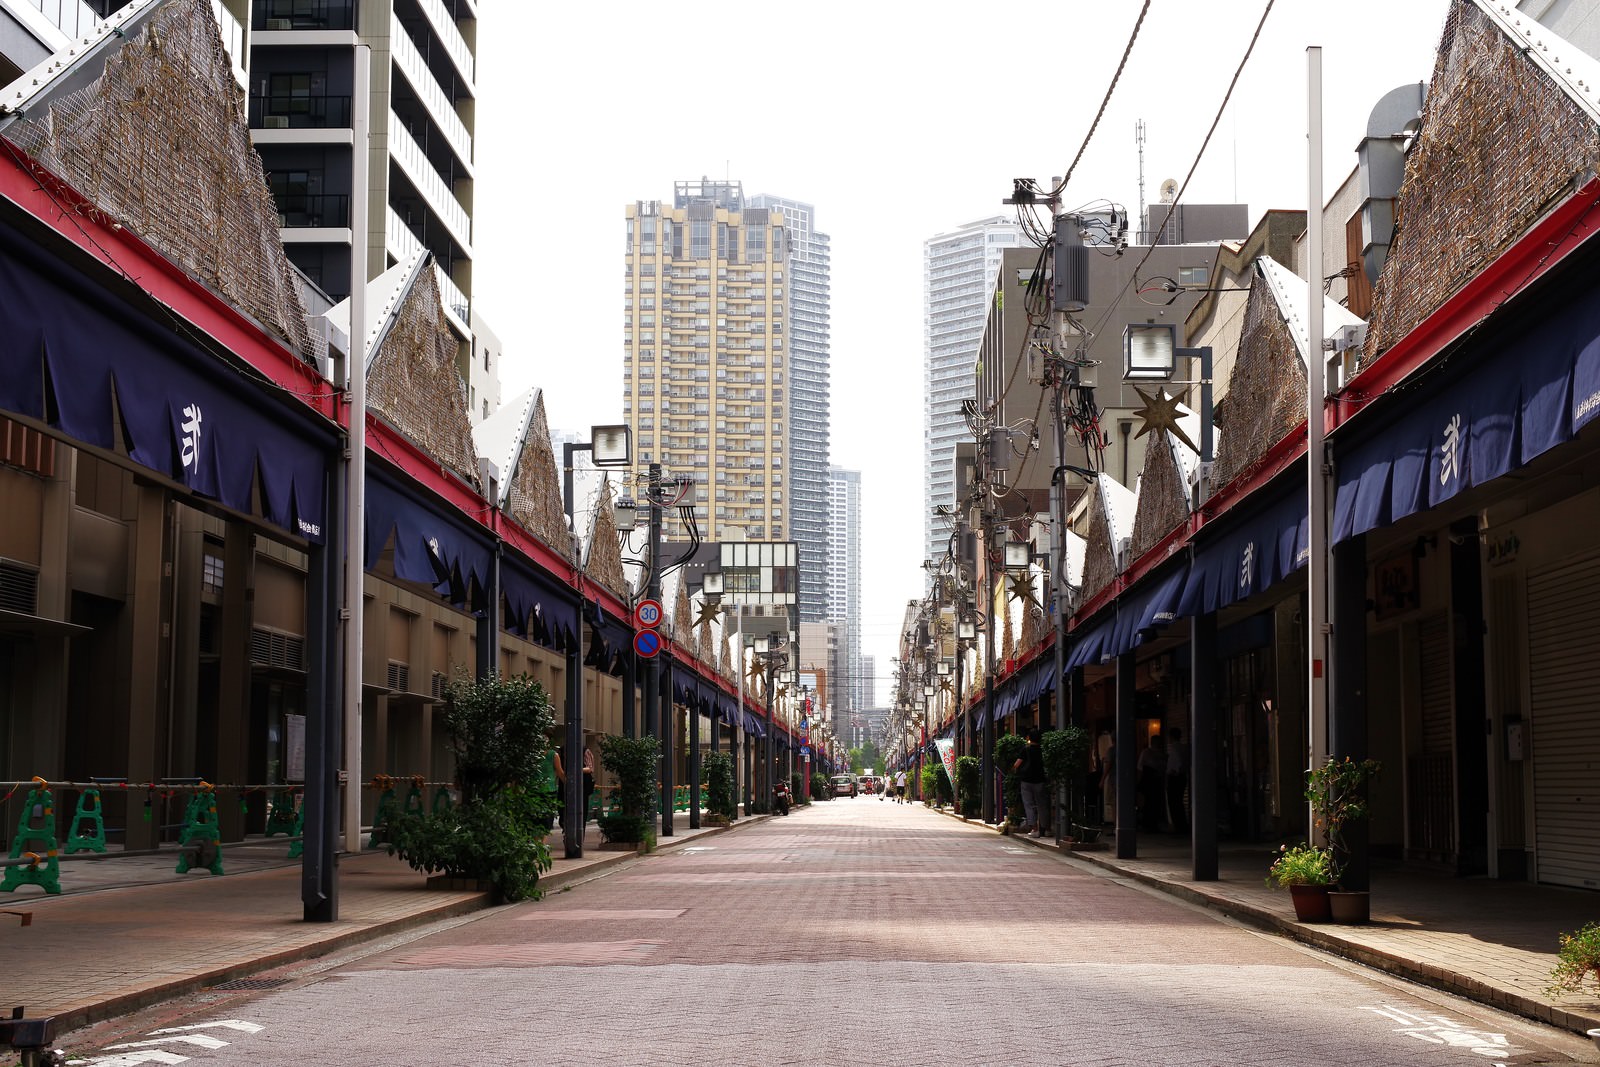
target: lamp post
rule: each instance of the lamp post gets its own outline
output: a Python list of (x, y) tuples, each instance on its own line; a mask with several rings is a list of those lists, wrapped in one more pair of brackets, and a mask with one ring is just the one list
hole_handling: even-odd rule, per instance
[[(563, 845), (566, 858), (582, 858), (585, 825), (583, 778), (581, 771), (583, 763), (583, 641), (581, 632), (585, 598), (581, 578), (582, 557), (575, 536), (572, 542), (574, 567), (579, 573), (580, 581), (575, 591), (580, 631), (575, 648), (569, 651), (566, 664), (565, 733), (561, 760), (568, 773), (563, 788), (563, 805), (567, 814), (563, 828)], [(577, 526), (573, 505), (573, 458), (577, 451), (590, 451), (597, 466), (608, 467), (625, 466), (631, 462), (631, 435), (627, 425), (592, 426), (590, 442), (571, 442), (563, 444), (563, 506), (576, 532)], [(492, 670), (495, 653), (491, 645), (496, 629), (492, 611), (485, 641), (480, 637), (480, 660), (487, 659)]]

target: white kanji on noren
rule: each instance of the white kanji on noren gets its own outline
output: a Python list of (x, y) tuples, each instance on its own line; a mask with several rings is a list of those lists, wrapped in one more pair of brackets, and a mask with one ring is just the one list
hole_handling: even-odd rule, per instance
[(1241, 555), (1241, 561), (1239, 575), (1239, 589), (1242, 591), (1251, 589), (1253, 583), (1256, 548), (1255, 542), (1249, 542), (1245, 546)]
[(199, 404), (190, 404), (183, 408), (184, 421), (179, 425), (183, 435), (181, 443), (181, 459), (183, 468), (187, 470), (193, 467), (197, 472), (199, 468), (198, 455), (203, 417)]
[(1457, 412), (1444, 427), (1444, 442), (1440, 449), (1441, 455), (1439, 482), (1441, 486), (1448, 485), (1452, 478), (1459, 478), (1461, 459), (1461, 442), (1462, 420), (1461, 415)]

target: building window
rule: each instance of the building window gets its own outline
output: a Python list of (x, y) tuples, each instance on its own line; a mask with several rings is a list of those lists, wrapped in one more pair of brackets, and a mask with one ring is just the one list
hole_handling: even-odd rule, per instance
[(1186, 288), (1207, 286), (1209, 278), (1209, 269), (1204, 266), (1195, 266), (1179, 268), (1178, 279), (1179, 284)]
[(203, 558), (202, 591), (208, 593), (220, 594), (223, 590), (224, 578), (224, 561), (221, 556), (206, 552)]

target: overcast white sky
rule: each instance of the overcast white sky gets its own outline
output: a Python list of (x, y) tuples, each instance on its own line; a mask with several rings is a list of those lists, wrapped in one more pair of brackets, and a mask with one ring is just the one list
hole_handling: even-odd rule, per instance
[[(671, 200), (674, 182), (707, 176), (741, 181), (747, 194), (772, 193), (815, 204), (815, 225), (832, 243), (831, 462), (863, 471), (863, 651), (877, 657), (878, 693), (885, 696), (905, 601), (922, 596), (923, 240), (1004, 209), (1012, 178), (1061, 176), (1082, 142), (1138, 14), (1139, 0), (1008, 7), (990, 2), (754, 2), (681, 8), (625, 0), (606, 4), (485, 5), (479, 31), (474, 303), (505, 343), (504, 395), (538, 384), (555, 429), (621, 421), (623, 207), (637, 199)], [(1449, 0), (1278, 0), (1184, 200), (1195, 203), (1244, 202), (1253, 223), (1265, 209), (1306, 207), (1306, 46), (1323, 48), (1326, 194), (1355, 167), (1354, 150), (1376, 99), (1402, 83), (1428, 80)], [(1260, 16), (1265, 0), (1154, 0), (1115, 95), (1065, 194), (1068, 207), (1107, 198), (1137, 210), (1136, 119), (1146, 122), (1146, 200), (1168, 177), (1183, 181)]]

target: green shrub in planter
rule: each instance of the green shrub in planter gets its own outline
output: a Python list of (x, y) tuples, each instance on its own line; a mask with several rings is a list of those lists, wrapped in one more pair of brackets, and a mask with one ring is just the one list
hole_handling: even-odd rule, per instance
[(975, 817), (979, 814), (981, 806), (980, 788), (981, 770), (981, 762), (976, 756), (966, 755), (956, 759), (956, 767), (960, 806), (962, 814), (968, 817)]
[(548, 819), (548, 807), (536, 793), (514, 786), (436, 813), (402, 813), (391, 820), (388, 852), (399, 855), (415, 870), (490, 883), (499, 899), (510, 902), (538, 897), (537, 879), (553, 865), (542, 835)]
[(828, 786), (828, 777), (820, 772), (814, 772), (811, 777), (810, 788), (812, 800), (832, 799)]
[(734, 772), (732, 755), (721, 752), (707, 754), (703, 759), (702, 774), (707, 793), (706, 805), (709, 812), (731, 819), (735, 818), (733, 784)]
[(1005, 734), (996, 739), (994, 752), (995, 766), (1003, 773), (1003, 793), (1005, 804), (1006, 823), (1011, 826), (1021, 826), (1024, 816), (1019, 777), (1012, 769), (1026, 748), (1026, 738), (1015, 734)]
[(1090, 734), (1081, 727), (1069, 725), (1061, 730), (1044, 732), (1041, 738), (1041, 754), (1047, 782), (1058, 798), (1063, 798), (1063, 808), (1068, 822), (1077, 823), (1081, 817), (1084, 777), (1088, 770), (1088, 758), (1092, 742)]
[(609, 841), (628, 843), (646, 841), (646, 831), (653, 827), (656, 804), (657, 767), (659, 760), (659, 741), (653, 737), (628, 738), (608, 735), (601, 739), (602, 765), (618, 778), (620, 810), (615, 817), (633, 817), (637, 822), (610, 823), (600, 822), (602, 832)]
[(446, 732), (455, 761), (463, 803), (448, 809), (392, 815), (387, 850), (417, 870), (488, 882), (503, 900), (514, 901), (537, 895), (535, 884), (540, 873), (550, 870), (551, 860), (543, 839), (555, 810), (552, 802), (531, 789), (542, 768), (554, 716), (542, 685), (525, 676), (492, 677), (479, 682), (461, 678), (450, 685), (439, 719)]
[(803, 776), (797, 772), (791, 775), (790, 784), (790, 793), (792, 802), (796, 804), (806, 804), (810, 802), (809, 796), (803, 789)]

